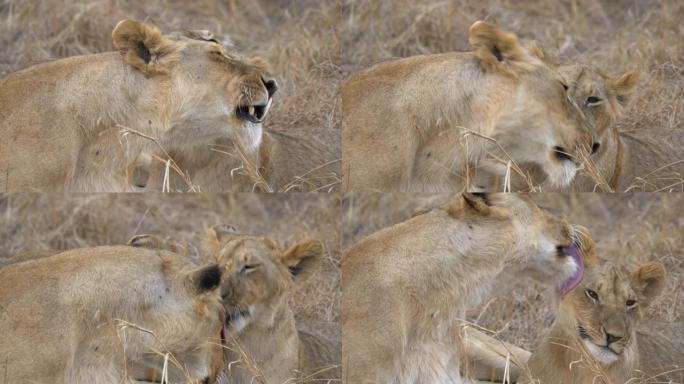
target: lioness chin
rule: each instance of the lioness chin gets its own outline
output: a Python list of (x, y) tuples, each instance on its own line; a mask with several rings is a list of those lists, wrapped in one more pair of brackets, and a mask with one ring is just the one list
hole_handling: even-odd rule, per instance
[(119, 51), (67, 58), (33, 66), (9, 75), (0, 81), (0, 191), (25, 191), (29, 190), (94, 192), (103, 191), (121, 192), (134, 189), (133, 175), (138, 163), (147, 161), (151, 155), (173, 151), (186, 153), (196, 145), (227, 137), (240, 144), (250, 157), (256, 158), (262, 137), (262, 123), (270, 107), (277, 85), (262, 59), (241, 59), (236, 52), (227, 50), (205, 31), (182, 31), (163, 36), (158, 28), (125, 19), (116, 25), (112, 33), (113, 43)]
[(523, 47), (515, 35), (483, 22), (476, 22), (469, 29), (469, 40), (475, 51), (464, 53), (457, 52), (418, 56), (383, 62), (353, 75), (344, 85), (342, 91), (343, 127), (343, 181), (345, 190), (414, 191), (423, 192), (477, 190), (491, 191), (494, 186), (485, 184), (488, 178), (478, 178), (477, 173), (483, 159), (489, 158), (487, 173), (494, 172), (503, 179), (511, 162), (512, 170), (527, 174), (530, 169), (539, 169), (544, 173), (543, 186), (560, 187), (569, 185), (579, 169), (582, 156), (589, 153), (594, 145), (595, 135), (592, 126), (585, 121), (577, 105), (570, 99), (562, 77), (542, 60), (543, 55), (537, 46)]
[(562, 295), (581, 281), (584, 259), (577, 246), (587, 236), (585, 231), (574, 228), (565, 221), (539, 208), (528, 197), (512, 195), (479, 196), (464, 194), (455, 198), (446, 205), (375, 233), (351, 248), (343, 258), (342, 267), (342, 313), (344, 380), (351, 383), (462, 383), (459, 359), (463, 352), (460, 331), (466, 308), (477, 304), (497, 280), (510, 280), (529, 277), (549, 285), (555, 285)]

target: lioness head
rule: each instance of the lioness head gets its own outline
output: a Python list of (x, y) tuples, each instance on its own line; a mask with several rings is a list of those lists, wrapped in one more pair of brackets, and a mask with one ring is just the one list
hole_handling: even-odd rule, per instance
[[(142, 339), (148, 350), (136, 350), (128, 346), (129, 361), (127, 368), (130, 376), (136, 380), (148, 382), (159, 382), (165, 375), (169, 382), (184, 382), (189, 379), (213, 382), (223, 368), (222, 351), (218, 344), (221, 339), (221, 332), (225, 317), (220, 300), (220, 288), (222, 280), (234, 274), (234, 267), (227, 262), (221, 265), (213, 264), (192, 269), (177, 255), (166, 252), (159, 254), (163, 261), (162, 268), (167, 282), (166, 287), (160, 288), (160, 292), (165, 292), (165, 296), (160, 294), (159, 299), (164, 299), (163, 305), (150, 306), (149, 313), (144, 314), (147, 323), (153, 325), (150, 329), (154, 331), (153, 336), (144, 331), (126, 333), (126, 340)], [(132, 247), (159, 250), (177, 249), (153, 235), (139, 235), (130, 239), (127, 244)], [(161, 349), (172, 354), (174, 359), (170, 364), (163, 353), (150, 352)], [(151, 303), (155, 301), (157, 297), (150, 297)]]
[[(482, 219), (488, 220), (494, 225), (510, 227), (510, 244), (506, 244), (514, 256), (509, 260), (506, 275), (514, 278), (529, 277), (543, 284), (556, 287), (560, 295), (564, 296), (580, 282), (583, 276), (586, 262), (592, 263), (593, 259), (585, 260), (586, 250), (593, 245), (586, 228), (579, 226), (572, 226), (564, 219), (538, 206), (530, 199), (524, 195), (498, 194), (474, 194), (464, 193), (463, 197), (464, 205), (468, 211), (472, 211)], [(458, 212), (463, 211), (463, 207), (453, 206), (449, 209)]]
[(222, 284), (223, 301), (226, 312), (226, 336), (235, 335), (250, 324), (256, 324), (267, 329), (273, 326), (278, 309), (288, 305), (288, 295), (294, 286), (308, 279), (318, 268), (323, 250), (320, 241), (304, 241), (284, 250), (267, 238), (262, 237), (237, 234), (233, 229), (227, 230), (225, 226), (217, 226), (209, 229), (205, 248), (218, 257), (219, 264), (229, 262), (236, 268), (236, 275)]
[(569, 97), (567, 85), (560, 74), (544, 62), (542, 50), (534, 45), (523, 47), (514, 34), (503, 31), (485, 22), (476, 22), (469, 29), (469, 41), (474, 48), (478, 64), (485, 73), (493, 75), (491, 81), (499, 83), (502, 75), (512, 87), (494, 87), (494, 92), (501, 93), (493, 97), (509, 101), (509, 107), (491, 112), (497, 128), (494, 137), (507, 152), (498, 154), (508, 161), (508, 156), (519, 165), (524, 172), (536, 174), (540, 171), (551, 186), (562, 187), (569, 185), (581, 166), (581, 152), (589, 152), (594, 145), (595, 139), (592, 127), (584, 121), (582, 114)]
[(170, 35), (162, 35), (159, 29), (136, 21), (125, 20), (118, 23), (112, 33), (114, 44), (121, 54), (123, 61), (133, 69), (145, 75), (140, 81), (145, 83), (131, 85), (137, 88), (149, 87), (149, 92), (142, 97), (151, 99), (149, 109), (161, 109), (161, 121), (149, 121), (150, 126), (156, 126), (161, 144), (173, 148), (226, 136), (238, 141), (246, 148), (253, 150), (260, 145), (262, 132), (262, 123), (271, 105), (273, 95), (277, 89), (277, 82), (268, 72), (267, 66), (263, 59), (244, 59), (221, 45), (207, 31), (192, 31), (176, 32)]
[(577, 336), (588, 353), (598, 362), (606, 366), (617, 362), (634, 341), (636, 326), (642, 317), (644, 311), (663, 290), (665, 281), (665, 269), (660, 263), (651, 263), (643, 265), (631, 272), (624, 268), (607, 261), (597, 268), (590, 268), (581, 284), (561, 303), (561, 310), (559, 315), (568, 334)]

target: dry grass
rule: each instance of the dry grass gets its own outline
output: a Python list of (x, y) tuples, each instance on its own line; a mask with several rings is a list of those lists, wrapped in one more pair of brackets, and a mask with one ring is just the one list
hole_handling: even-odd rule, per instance
[[(463, 0), (346, 0), (344, 17), (340, 25), (343, 51), (342, 71), (345, 78), (352, 73), (384, 60), (421, 54), (469, 50), (467, 34), (468, 27), (476, 20), (488, 20), (516, 33), (525, 41), (534, 40), (544, 49), (546, 56), (555, 61), (590, 63), (614, 76), (635, 69), (641, 70), (642, 77), (635, 93), (634, 101), (617, 127), (628, 136), (635, 158), (627, 163), (627, 169), (617, 191), (647, 191), (684, 191), (684, 165), (681, 147), (684, 143), (684, 43), (684, 27), (681, 22), (684, 17), (684, 3), (676, 0), (603, 1), (595, 0), (522, 0), (510, 1), (488, 0), (479, 1)], [(597, 190), (604, 189), (599, 179)]]
[[(279, 90), (265, 124), (266, 130), (304, 138), (315, 136), (331, 137), (330, 132), (339, 132), (339, 120), (337, 91), (340, 80), (340, 50), (337, 36), (332, 31), (340, 13), (337, 3), (329, 1), (321, 3), (315, 0), (269, 1), (262, 0), (192, 1), (171, 0), (151, 2), (123, 0), (0, 0), (0, 78), (19, 69), (48, 60), (114, 50), (111, 38), (112, 28), (122, 19), (142, 20), (158, 26), (165, 32), (181, 29), (206, 29), (212, 31), (218, 39), (229, 43), (246, 56), (261, 56), (269, 62), (279, 83)], [(314, 180), (308, 183), (293, 178), (291, 189), (307, 191), (339, 180), (339, 163), (333, 163), (317, 174), (318, 178), (325, 176), (325, 180)], [(229, 156), (213, 153), (226, 158), (217, 161), (226, 177), (230, 177), (230, 171), (239, 165), (239, 156)], [(325, 142), (329, 150), (339, 158), (339, 139)], [(298, 169), (299, 176), (322, 164), (322, 162)], [(263, 190), (279, 190), (279, 186), (271, 185)], [(181, 162), (181, 179), (187, 170)], [(184, 181), (181, 190), (191, 190)], [(250, 171), (243, 175), (248, 179), (254, 174)], [(241, 188), (248, 192), (252, 188)], [(211, 151), (209, 147), (200, 150)]]
[[(585, 193), (581, 194), (543, 194), (533, 195), (534, 200), (541, 205), (557, 210), (568, 218), (570, 222), (586, 226), (597, 243), (599, 255), (629, 265), (655, 260), (662, 262), (668, 272), (668, 283), (664, 294), (648, 311), (648, 317), (669, 322), (684, 322), (684, 237), (681, 232), (684, 227), (684, 194), (606, 194)], [(469, 312), (468, 320), (495, 332), (498, 338), (532, 351), (541, 339), (543, 332), (553, 321), (555, 314), (554, 295), (548, 293), (544, 287), (526, 280), (505, 296), (491, 298)], [(379, 229), (409, 219), (416, 211), (442, 204), (449, 199), (447, 195), (369, 194), (348, 194), (342, 202), (343, 224), (342, 246), (344, 250)]]
[(0, 242), (3, 246), (0, 256), (0, 265), (6, 257), (28, 253), (112, 244), (124, 244), (134, 234), (150, 233), (177, 240), (185, 247), (190, 258), (199, 263), (207, 258), (200, 248), (205, 229), (220, 223), (229, 223), (246, 233), (262, 234), (275, 240), (282, 245), (289, 245), (307, 238), (323, 241), (325, 251), (322, 270), (294, 294), (292, 303), (298, 321), (315, 331), (318, 324), (332, 326), (339, 321), (339, 237), (338, 233), (339, 197), (325, 194), (296, 194), (280, 195), (242, 194), (220, 195), (211, 194), (193, 195), (168, 195), (146, 194), (117, 195), (113, 194), (70, 195), (13, 194), (0, 196)]

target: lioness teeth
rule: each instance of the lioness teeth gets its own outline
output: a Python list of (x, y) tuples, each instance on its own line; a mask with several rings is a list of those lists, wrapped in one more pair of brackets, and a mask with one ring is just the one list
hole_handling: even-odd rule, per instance
[(249, 115), (254, 116), (255, 114), (255, 110), (254, 106), (250, 106), (248, 109), (248, 111)]

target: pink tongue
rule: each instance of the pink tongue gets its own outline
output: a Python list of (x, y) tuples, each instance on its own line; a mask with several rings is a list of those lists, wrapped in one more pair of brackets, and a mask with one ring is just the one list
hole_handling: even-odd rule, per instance
[(220, 335), (222, 344), (227, 344), (227, 336), (228, 332), (227, 332), (225, 323), (224, 323), (221, 330)]
[(568, 279), (563, 285), (560, 289), (560, 294), (562, 298), (569, 292), (577, 286), (582, 280), (585, 268), (584, 267), (583, 257), (582, 257), (581, 253), (575, 246), (571, 246), (565, 250), (566, 255), (572, 258), (576, 263), (578, 267), (575, 275)]

